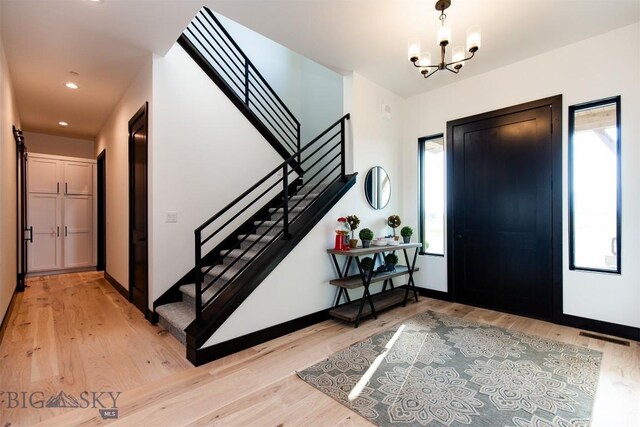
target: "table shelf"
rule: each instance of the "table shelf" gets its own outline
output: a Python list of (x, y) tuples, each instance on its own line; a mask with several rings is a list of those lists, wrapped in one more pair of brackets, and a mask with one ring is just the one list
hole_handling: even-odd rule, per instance
[[(344, 278), (334, 279), (329, 282), (332, 285), (348, 289), (354, 289), (364, 286), (360, 274), (356, 274)], [(378, 273), (374, 272), (370, 284), (384, 281), (390, 279), (408, 274), (409, 267), (397, 265), (395, 271), (389, 272), (382, 272)], [(415, 268), (412, 272), (419, 271), (419, 268)]]
[[(400, 288), (372, 295), (372, 298), (376, 311), (382, 310), (404, 302), (406, 291), (407, 290)], [(360, 304), (360, 300), (358, 300), (333, 309), (328, 312), (333, 317), (349, 322), (355, 322), (358, 317), (358, 313)], [(370, 316), (372, 313), (369, 305), (365, 304), (360, 315), (361, 318)]]

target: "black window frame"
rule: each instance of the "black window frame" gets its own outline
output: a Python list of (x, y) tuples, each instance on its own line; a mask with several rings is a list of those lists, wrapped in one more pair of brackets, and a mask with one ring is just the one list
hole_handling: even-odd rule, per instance
[[(568, 144), (568, 179), (569, 201), (569, 270), (576, 271), (594, 272), (621, 275), (621, 238), (622, 202), (621, 159), (622, 155), (621, 150), (621, 96), (616, 96), (570, 106), (568, 110), (569, 117)], [(575, 264), (574, 196), (573, 188), (574, 180), (574, 145), (575, 113), (584, 110), (612, 104), (616, 105), (616, 123), (617, 135), (616, 148), (617, 152), (616, 167), (617, 167), (616, 176), (617, 183), (616, 194), (617, 201), (616, 206), (617, 212), (616, 219), (617, 223), (616, 232), (616, 249), (617, 265), (616, 269), (605, 269), (589, 267), (582, 267)]]
[[(425, 239), (425, 232), (423, 224), (425, 219), (424, 200), (424, 190), (423, 186), (424, 178), (424, 154), (425, 142), (436, 139), (442, 139), (443, 143), (443, 151), (445, 146), (444, 133), (437, 134), (421, 137), (418, 140), (418, 201), (419, 205), (418, 210), (418, 231), (419, 241), (423, 244), (423, 248), (419, 252), (420, 255), (426, 255), (438, 257), (445, 257), (447, 234), (446, 227), (443, 230), (443, 252), (442, 254), (430, 252), (424, 249)], [(446, 170), (443, 179), (445, 181)], [(446, 160), (444, 163), (446, 169)], [(443, 181), (443, 185), (447, 184)]]

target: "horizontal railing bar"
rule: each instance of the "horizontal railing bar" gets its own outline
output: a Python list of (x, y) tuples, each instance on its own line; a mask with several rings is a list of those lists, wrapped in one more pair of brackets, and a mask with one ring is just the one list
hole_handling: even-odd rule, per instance
[[(253, 102), (252, 104), (253, 110), (259, 113), (264, 117), (267, 122), (277, 133), (280, 138), (284, 140), (288, 137), (291, 142), (296, 143), (295, 135), (287, 134), (281, 126), (280, 128), (285, 134), (284, 135), (275, 128), (275, 126), (270, 123), (264, 113), (265, 111), (275, 122), (275, 118), (266, 110), (266, 108), (258, 98), (252, 98)], [(257, 101), (264, 109), (255, 108), (256, 102)]]
[(224, 31), (219, 31), (222, 29), (224, 30), (224, 27), (216, 25), (209, 20), (206, 14), (202, 14), (202, 20), (198, 17), (199, 13), (196, 17), (197, 21), (206, 29), (208, 34), (212, 36), (212, 38), (216, 36), (209, 30), (209, 28), (213, 29), (221, 40), (225, 43), (229, 51), (231, 51), (234, 55), (243, 65), (248, 58), (240, 48), (234, 42), (232, 38)]
[(202, 244), (204, 244), (219, 232), (236, 219), (240, 215), (252, 206), (256, 202), (274, 188), (282, 182), (282, 178), (276, 181), (268, 188), (250, 203), (246, 205), (243, 209), (238, 212), (209, 236), (203, 240)]
[[(242, 56), (245, 60), (249, 59), (243, 51), (220, 22), (210, 9), (204, 7), (206, 13), (203, 13), (203, 16), (209, 21), (211, 25), (220, 29), (224, 34), (229, 41)], [(213, 19), (213, 23), (208, 19), (209, 18)]]
[[(331, 153), (334, 149), (339, 147), (340, 146), (340, 142), (337, 143), (337, 144), (332, 147), (323, 154), (317, 159), (315, 161), (311, 166), (305, 168), (307, 171), (311, 171), (313, 167), (317, 165), (317, 164)], [(336, 157), (340, 155), (339, 151), (338, 154), (332, 159), (327, 162), (327, 164), (331, 163)], [(321, 172), (324, 168), (324, 167), (320, 169)]]
[[(330, 138), (328, 139), (321, 145), (312, 153), (310, 155), (306, 156), (304, 160), (302, 160), (301, 165), (313, 158), (314, 155), (318, 153), (321, 149), (326, 147), (334, 138), (340, 134), (339, 130), (338, 133), (334, 135)], [(340, 145), (340, 141), (338, 141), (338, 143), (332, 147), (329, 151), (330, 151), (339, 146)]]
[[(211, 10), (205, 7), (205, 9), (210, 17), (215, 21), (220, 28), (226, 35), (238, 50), (238, 51), (242, 52), (242, 50), (233, 39), (231, 36), (220, 22), (215, 16)], [(261, 80), (268, 84), (266, 80), (248, 57), (244, 55), (248, 63), (249, 68), (257, 74)], [(274, 95), (278, 101), (294, 119), (299, 125), (298, 121), (293, 114), (287, 107), (277, 94), (274, 91)]]
[(284, 161), (256, 183), (231, 202), (224, 208), (196, 229), (196, 231), (200, 231), (216, 219), (226, 212), (229, 208), (237, 203), (273, 175), (277, 173), (284, 165), (293, 162), (299, 154), (306, 150), (322, 137), (328, 133), (332, 129), (344, 120), (349, 120), (351, 114), (347, 113), (346, 115), (339, 119), (328, 128), (291, 156)]
[[(270, 107), (273, 112), (288, 132), (296, 136), (297, 130), (296, 125), (291, 123), (286, 117), (285, 113), (275, 108), (273, 102), (269, 99), (265, 97), (265, 95), (254, 83), (255, 78), (249, 80), (249, 87), (255, 89), (251, 92), (254, 98), (260, 99), (260, 98), (264, 100), (266, 104)], [(285, 116), (284, 120), (282, 116)]]
[[(218, 69), (224, 73), (228, 78), (228, 80), (238, 88), (238, 90), (242, 92), (244, 90), (244, 86), (242, 83), (242, 78), (235, 74), (230, 67), (226, 67), (221, 64), (215, 56), (211, 54), (207, 48), (196, 38), (194, 38), (197, 43), (199, 43), (208, 56), (203, 56), (213, 69)], [(213, 63), (208, 59), (211, 58), (217, 65), (217, 67), (214, 67)], [(233, 76), (228, 73), (231, 72)], [(222, 61), (222, 59), (218, 54), (218, 58), (219, 56)], [(237, 82), (240, 80), (240, 83)]]
[[(196, 18), (200, 24), (204, 32), (206, 32), (209, 37), (205, 36), (200, 30), (198, 25), (192, 25), (215, 51), (216, 49), (211, 42), (212, 39), (217, 45), (220, 49), (220, 51), (225, 53), (236, 67), (240, 73), (244, 73), (244, 66), (245, 56), (239, 56), (237, 52), (229, 45), (227, 40), (223, 37), (215, 37), (208, 29), (206, 25), (199, 20), (196, 15)], [(237, 60), (236, 62), (229, 54), (229, 50)], [(225, 44), (227, 48), (226, 48), (220, 43), (220, 39)], [(217, 31), (214, 26), (213, 30), (217, 32)]]
[(282, 115), (286, 118), (289, 124), (293, 129), (297, 129), (300, 125), (295, 119), (288, 111), (284, 110), (280, 104), (273, 97), (273, 90), (270, 90), (270, 87), (264, 82), (259, 79), (254, 78), (257, 84), (252, 82), (252, 86), (260, 93), (268, 96), (278, 109)]
[[(299, 127), (300, 124), (298, 120), (295, 116), (289, 109), (276, 92), (271, 89), (270, 92), (274, 97), (276, 101), (280, 104), (296, 123)], [(249, 69), (253, 72), (258, 76), (260, 81), (265, 83), (269, 88), (270, 86), (266, 80), (252, 62), (249, 59)]]

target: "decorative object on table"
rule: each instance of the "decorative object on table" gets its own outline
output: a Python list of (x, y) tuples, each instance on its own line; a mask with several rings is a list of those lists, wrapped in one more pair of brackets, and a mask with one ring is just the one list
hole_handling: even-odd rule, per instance
[(334, 250), (347, 251), (349, 250), (349, 246), (345, 244), (345, 236), (348, 236), (351, 230), (347, 221), (346, 217), (339, 217), (335, 229), (336, 236)]
[[(400, 327), (394, 327), (340, 351), (297, 373), (300, 378), (378, 426), (493, 426), (497, 425), (520, 426), (589, 426), (603, 353), (598, 351), (434, 312), (428, 311), (402, 322), (405, 327), (390, 349), (385, 348)], [(347, 397), (368, 369), (381, 354), (385, 354), (368, 384), (354, 400)]]
[(370, 257), (365, 257), (360, 261), (360, 265), (364, 273), (366, 274), (374, 268), (374, 260)]
[(481, 35), (480, 28), (476, 26), (470, 27), (467, 31), (467, 43), (466, 48), (470, 55), (466, 57), (464, 46), (455, 46), (452, 51), (451, 62), (445, 62), (446, 48), (449, 44), (451, 40), (451, 28), (445, 25), (446, 15), (444, 12), (451, 4), (451, 0), (438, 0), (435, 4), (435, 9), (440, 12), (441, 27), (437, 33), (437, 39), (440, 52), (440, 61), (434, 65), (431, 61), (431, 56), (430, 52), (422, 52), (419, 43), (413, 43), (409, 45), (408, 57), (414, 67), (418, 68), (423, 77), (427, 78), (441, 70), (447, 70), (453, 73), (458, 74), (466, 61), (472, 59), (481, 46)]
[(385, 238), (378, 238), (374, 240), (370, 243), (374, 246), (387, 246), (388, 244), (388, 240)]
[(368, 171), (364, 181), (364, 185), (365, 195), (368, 202), (373, 209), (380, 210), (387, 206), (390, 199), (391, 193), (390, 179), (385, 169), (379, 166), (375, 166)]
[(393, 253), (389, 253), (384, 257), (385, 264), (387, 271), (395, 271), (395, 267), (397, 264), (399, 259), (397, 255)]
[(362, 247), (365, 248), (369, 248), (370, 246), (371, 240), (373, 239), (374, 235), (373, 231), (367, 228), (363, 228), (359, 233), (359, 237), (362, 242)]
[(355, 215), (351, 215), (346, 217), (346, 219), (350, 227), (351, 231), (351, 238), (348, 243), (349, 243), (350, 248), (354, 248), (354, 250), (357, 246), (358, 241), (355, 237), (355, 231), (359, 226), (360, 222), (359, 218)]
[(393, 232), (393, 236), (394, 240), (399, 240), (399, 236), (396, 235), (396, 228), (400, 226), (401, 224), (401, 220), (399, 216), (397, 215), (392, 215), (388, 217), (387, 221), (387, 225), (392, 228)]
[(407, 225), (400, 230), (400, 233), (403, 238), (403, 242), (406, 243), (410, 243), (411, 237), (413, 234), (413, 229)]

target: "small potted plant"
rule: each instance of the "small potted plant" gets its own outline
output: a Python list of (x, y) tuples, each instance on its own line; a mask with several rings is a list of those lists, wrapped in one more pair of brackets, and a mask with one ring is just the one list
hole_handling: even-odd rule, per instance
[(393, 234), (394, 240), (399, 240), (399, 236), (396, 235), (396, 228), (400, 226), (401, 224), (401, 220), (399, 216), (397, 215), (392, 215), (388, 217), (387, 221), (387, 225), (393, 229)]
[(364, 273), (367, 274), (374, 268), (374, 260), (370, 257), (365, 257), (360, 261), (360, 265)]
[(362, 239), (362, 244), (363, 248), (369, 248), (370, 246), (371, 240), (373, 240), (374, 236), (374, 235), (373, 231), (367, 228), (363, 228), (359, 233), (359, 237), (361, 241)]
[(397, 265), (398, 261), (398, 257), (395, 253), (391, 253), (386, 255), (384, 259), (385, 261), (386, 270), (389, 271), (395, 271), (395, 266)]
[(349, 240), (349, 244), (350, 248), (356, 248), (357, 246), (358, 241), (355, 237), (355, 231), (359, 226), (360, 222), (359, 218), (355, 215), (351, 215), (346, 217), (346, 219), (349, 224), (351, 231), (351, 239)]
[(403, 242), (406, 243), (410, 243), (411, 237), (413, 234), (413, 229), (407, 225), (400, 230), (400, 233), (403, 238)]

